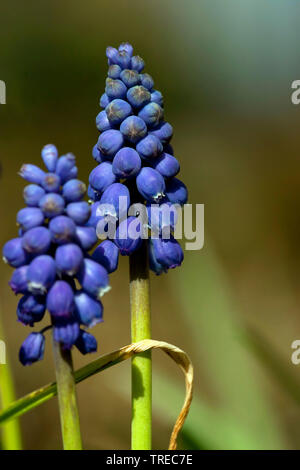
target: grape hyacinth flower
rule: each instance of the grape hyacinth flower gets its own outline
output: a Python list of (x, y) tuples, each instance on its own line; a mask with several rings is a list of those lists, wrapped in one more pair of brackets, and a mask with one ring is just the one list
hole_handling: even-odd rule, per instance
[(24, 365), (30, 365), (35, 362), (42, 359), (44, 354), (45, 342), (45, 338), (43, 334), (39, 333), (33, 332), (26, 338), (22, 345), (20, 350), (19, 355), (20, 362)]
[[(121, 255), (130, 255), (141, 248), (141, 238), (134, 239), (130, 235), (119, 237), (126, 225), (123, 221), (124, 217), (132, 214), (125, 213), (130, 204), (141, 203), (147, 206), (147, 218), (146, 225), (160, 240), (150, 240), (148, 246), (150, 269), (158, 275), (180, 265), (183, 259), (183, 253), (177, 241), (170, 237), (175, 230), (174, 215), (171, 210), (171, 220), (169, 226), (171, 234), (164, 244), (166, 231), (162, 230), (167, 225), (165, 213), (169, 206), (185, 205), (188, 197), (186, 185), (176, 178), (180, 170), (180, 165), (170, 144), (173, 134), (173, 128), (165, 119), (163, 96), (155, 87), (153, 77), (144, 71), (145, 64), (142, 58), (133, 55), (133, 47), (128, 43), (122, 43), (119, 48), (108, 47), (106, 53), (108, 60), (108, 77), (106, 81), (105, 93), (100, 97), (100, 105), (102, 109), (96, 117), (96, 126), (100, 133), (97, 144), (93, 148), (92, 154), (98, 165), (90, 173), (88, 196), (95, 206), (92, 210), (92, 215), (87, 225), (103, 227), (103, 217), (110, 216), (118, 220), (118, 224), (112, 242), (116, 245)], [(117, 265), (112, 247), (105, 239), (96, 250), (94, 258), (110, 269), (110, 264), (104, 253), (110, 253), (112, 266), (116, 269)], [(162, 210), (163, 214), (151, 217), (151, 205)], [(127, 198), (128, 204), (123, 204), (120, 212), (120, 196)], [(99, 203), (108, 207), (97, 211)], [(162, 228), (158, 228), (158, 220), (163, 220)], [(126, 224), (131, 222), (131, 216)]]
[(46, 308), (44, 298), (43, 296), (34, 296), (29, 294), (25, 294), (20, 300), (17, 307), (17, 316), (19, 321), (25, 325), (33, 326), (35, 322), (41, 321), (44, 315)]
[[(70, 153), (60, 157), (55, 146), (50, 144), (42, 148), (42, 158), (48, 171), (44, 171), (35, 165), (23, 165), (19, 173), (29, 184), (25, 188), (23, 194), (26, 206), (17, 213), (17, 223), (19, 227), (19, 237), (8, 241), (3, 248), (3, 260), (15, 269), (9, 284), (15, 294), (22, 295), (17, 307), (17, 317), (20, 322), (32, 327), (44, 318), (46, 309), (49, 313), (54, 338), (66, 351), (74, 345), (84, 354), (97, 350), (97, 340), (82, 328), (89, 328), (102, 321), (103, 309), (100, 297), (109, 290), (108, 273), (117, 268), (118, 250), (114, 244), (115, 251), (108, 247), (95, 254), (92, 259), (88, 252), (97, 242), (96, 230), (89, 222), (91, 215), (91, 205), (83, 200), (86, 190), (85, 184), (77, 179), (76, 157)], [(44, 331), (47, 327), (39, 332), (31, 333), (21, 347), (19, 357), (22, 364), (29, 365), (43, 358), (45, 343)], [(108, 186), (118, 180), (110, 168), (110, 176)], [(100, 178), (98, 172), (94, 172), (95, 177), (90, 180), (96, 185)], [(108, 173), (101, 169), (100, 176), (105, 179)], [(100, 189), (106, 188), (100, 180)], [(104, 164), (112, 167), (111, 163)]]

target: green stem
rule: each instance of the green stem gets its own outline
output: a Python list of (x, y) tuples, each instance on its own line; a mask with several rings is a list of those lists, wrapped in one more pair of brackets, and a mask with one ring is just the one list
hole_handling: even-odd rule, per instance
[[(13, 403), (15, 399), (14, 385), (8, 357), (7, 351), (5, 351), (5, 343), (3, 342), (0, 345), (0, 355), (1, 353), (0, 362), (0, 401), (1, 407), (5, 409), (7, 407)], [(4, 426), (2, 432), (2, 450), (21, 450), (22, 448), (21, 433), (18, 419), (15, 419), (8, 423)], [(2, 327), (0, 322), (0, 341), (5, 341), (4, 338)], [(1, 352), (5, 352), (4, 357), (6, 363), (2, 365), (1, 360), (2, 356)]]
[[(152, 440), (152, 371), (151, 350), (132, 358), (132, 411), (131, 434), (131, 446), (132, 450), (151, 450)], [(137, 342), (141, 340), (151, 338), (150, 290), (149, 283), (149, 270), (148, 265), (147, 242), (144, 240), (142, 248), (130, 256), (130, 292), (131, 314), (131, 338), (132, 342)]]
[(82, 445), (78, 411), (77, 404), (75, 383), (72, 360), (71, 351), (62, 349), (61, 345), (53, 339), (53, 345), (54, 359), (56, 374), (58, 396), (62, 435), (64, 450), (82, 450)]

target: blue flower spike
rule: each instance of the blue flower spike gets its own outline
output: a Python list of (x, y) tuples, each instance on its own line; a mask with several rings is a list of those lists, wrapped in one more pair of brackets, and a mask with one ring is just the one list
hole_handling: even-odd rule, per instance
[[(133, 47), (125, 41), (118, 48), (109, 47), (105, 50), (108, 61), (108, 71), (105, 90), (100, 99), (100, 111), (96, 119), (96, 125), (100, 133), (99, 139), (92, 152), (93, 157), (99, 164), (90, 174), (88, 194), (93, 204), (88, 225), (100, 229), (105, 223), (104, 219), (107, 215), (116, 221), (114, 236), (109, 236), (93, 252), (92, 259), (103, 265), (109, 273), (116, 271), (118, 264), (118, 255), (130, 255), (141, 247), (142, 237), (130, 233), (129, 227), (139, 226), (139, 221), (134, 220), (139, 214), (128, 213), (130, 204), (144, 204), (148, 220), (142, 222), (143, 228), (151, 230), (150, 240), (148, 244), (149, 250), (150, 269), (158, 275), (180, 265), (183, 259), (183, 253), (181, 247), (173, 237), (177, 220), (177, 209), (188, 201), (187, 187), (176, 177), (180, 170), (180, 165), (170, 144), (173, 134), (173, 126), (166, 120), (162, 93), (154, 87), (154, 81), (151, 75), (144, 71), (145, 63), (141, 57), (134, 54)], [(120, 196), (127, 202), (120, 207)], [(156, 211), (151, 212), (153, 205)]]
[(28, 292), (27, 279), (27, 277), (28, 265), (25, 265), (18, 268), (14, 271), (10, 281), (9, 284), (14, 293), (17, 294), (21, 293), (24, 294)]
[[(50, 325), (39, 332), (33, 332), (24, 340), (18, 357), (23, 365), (29, 365), (43, 358), (45, 345), (45, 330), (52, 327), (54, 338), (66, 349), (71, 349), (75, 345), (82, 355), (97, 350), (97, 340), (83, 329), (92, 327), (103, 320), (103, 306), (99, 299), (109, 288), (108, 273), (116, 269), (118, 261), (118, 249), (114, 243), (109, 241), (114, 247), (104, 246), (100, 253), (92, 259), (89, 252), (98, 241), (95, 226), (89, 222), (95, 215), (89, 203), (84, 200), (86, 185), (77, 178), (76, 157), (70, 153), (60, 156), (56, 147), (50, 143), (42, 149), (42, 159), (46, 167), (45, 171), (35, 165), (27, 164), (22, 166), (20, 174), (29, 184), (24, 188), (23, 195), (26, 206), (17, 213), (17, 223), (19, 227), (19, 236), (5, 243), (3, 250), (3, 260), (15, 269), (9, 283), (13, 293), (22, 295), (17, 306), (17, 320), (24, 325), (33, 327), (43, 319), (47, 310), (49, 314)], [(105, 188), (118, 180), (112, 170), (112, 163), (102, 157), (100, 177), (98, 168), (91, 180), (101, 196)], [(129, 190), (124, 185), (124, 189), (129, 199)], [(123, 135), (118, 130), (121, 143)]]

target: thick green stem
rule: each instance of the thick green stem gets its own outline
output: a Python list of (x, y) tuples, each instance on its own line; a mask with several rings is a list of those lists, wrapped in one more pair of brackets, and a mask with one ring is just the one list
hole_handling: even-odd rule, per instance
[(54, 362), (55, 364), (56, 376), (58, 395), (61, 426), (64, 450), (82, 450), (82, 445), (78, 411), (76, 393), (75, 383), (72, 360), (71, 351), (62, 349), (61, 345), (53, 339)]
[[(152, 438), (152, 371), (151, 352), (149, 351), (132, 358), (132, 412), (131, 435), (131, 445), (132, 450), (151, 450)], [(133, 342), (151, 338), (150, 290), (149, 285), (149, 271), (148, 264), (147, 243), (145, 240), (142, 247), (130, 257), (130, 291), (131, 313), (131, 338)]]

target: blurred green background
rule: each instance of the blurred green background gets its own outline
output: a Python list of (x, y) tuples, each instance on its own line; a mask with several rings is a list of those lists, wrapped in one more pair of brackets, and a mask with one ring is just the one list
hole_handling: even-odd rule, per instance
[[(146, 62), (146, 69), (154, 78), (156, 86), (164, 94), (166, 118), (173, 124), (175, 154), (181, 161), (181, 179), (189, 186), (191, 203), (205, 203), (205, 246), (200, 252), (186, 251), (183, 267), (164, 276), (151, 278), (153, 321), (153, 338), (168, 341), (187, 351), (195, 366), (195, 395), (190, 414), (181, 436), (180, 447), (195, 449), (300, 449), (300, 443), (300, 368), (291, 363), (291, 342), (300, 338), (300, 247), (300, 143), (299, 138), (300, 108), (291, 104), (291, 82), (300, 78), (299, 51), (300, 32), (298, 23), (300, 3), (292, 0), (245, 0), (241, 1), (191, 0), (128, 0), (75, 2), (70, 0), (2, 2), (0, 9), (0, 77), (7, 85), (7, 104), (0, 106), (0, 158), (2, 170), (0, 185), (1, 245), (16, 234), (15, 214), (22, 206), (22, 182), (16, 173), (24, 162), (39, 163), (42, 145), (56, 143), (61, 154), (71, 151), (77, 156), (80, 178), (86, 181), (94, 163), (90, 153), (98, 134), (94, 123), (107, 69), (105, 47), (129, 40)], [(84, 445), (88, 449), (125, 449), (130, 447), (130, 363), (123, 363), (96, 376), (77, 386)], [(51, 344), (48, 339), (44, 361), (27, 368), (20, 366), (17, 357), (19, 346), (30, 330), (15, 322), (16, 299), (7, 286), (12, 270), (3, 263), (0, 267), (1, 318), (18, 397), (54, 379)], [(171, 361), (160, 352), (154, 352), (154, 403), (153, 448), (166, 448), (173, 423), (182, 404), (184, 393), (183, 378)], [(119, 270), (111, 276), (112, 291), (104, 297), (105, 322), (93, 330), (99, 342), (99, 353), (103, 354), (130, 343), (128, 275), (128, 259), (122, 257)], [(56, 398), (20, 418), (25, 449), (53, 449), (62, 447)], [(76, 368), (91, 359), (74, 353)]]

